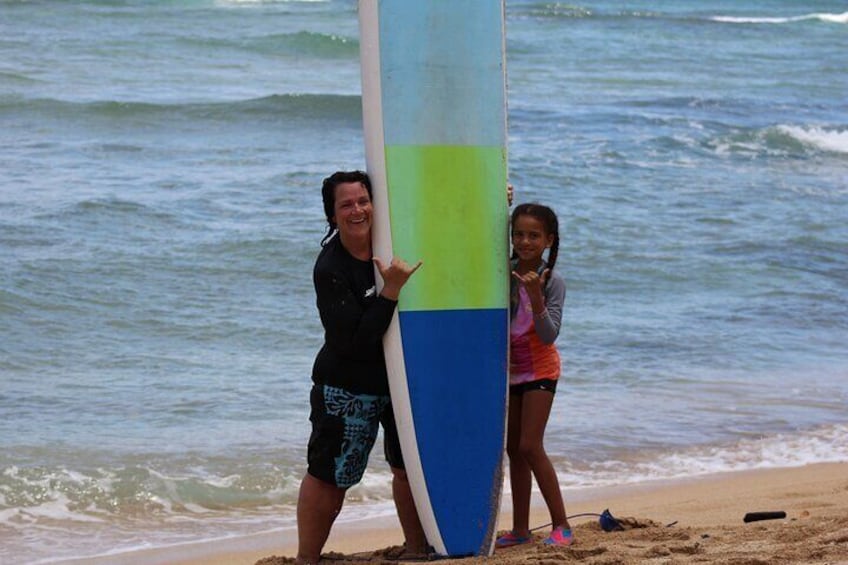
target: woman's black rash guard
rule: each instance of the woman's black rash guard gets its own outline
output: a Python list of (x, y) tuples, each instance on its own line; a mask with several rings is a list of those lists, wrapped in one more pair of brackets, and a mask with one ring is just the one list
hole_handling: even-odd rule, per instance
[(325, 331), (325, 341), (315, 360), (312, 375), (313, 383), (339, 387), (358, 394), (388, 395), (388, 384), (382, 342), (383, 336), (391, 321), (397, 303), (376, 294), (374, 267), (371, 261), (362, 261), (352, 257), (341, 244), (337, 234), (320, 252), (313, 271), (313, 277), (320, 317)]

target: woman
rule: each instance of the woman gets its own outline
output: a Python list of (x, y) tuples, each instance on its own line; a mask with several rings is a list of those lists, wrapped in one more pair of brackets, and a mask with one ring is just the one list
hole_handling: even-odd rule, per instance
[[(381, 423), (384, 429), (384, 452), (393, 474), (393, 496), (405, 539), (406, 552), (412, 554), (426, 553), (427, 545), (414, 505), (402, 458), (390, 400), (382, 343), (382, 338), (392, 318), (401, 288), (422, 263), (411, 266), (396, 257), (387, 265), (372, 255), (372, 195), (370, 179), (363, 171), (335, 172), (323, 182), (322, 195), (328, 230), (313, 271), (319, 313), (325, 332), (325, 341), (315, 360), (312, 373), (313, 387), (310, 395), (312, 431), (308, 446), (308, 469), (300, 488), (297, 513), (298, 529), (298, 563), (317, 563), (334, 521), (342, 507), (346, 490), (360, 481)], [(383, 289), (377, 294), (374, 264), (383, 280)]]

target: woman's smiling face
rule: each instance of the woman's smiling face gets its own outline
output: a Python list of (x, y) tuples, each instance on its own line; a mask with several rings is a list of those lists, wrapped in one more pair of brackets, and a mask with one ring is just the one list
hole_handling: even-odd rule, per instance
[(372, 215), (373, 207), (367, 189), (361, 182), (340, 183), (335, 189), (334, 210), (333, 219), (338, 228), (340, 235), (344, 239), (365, 237), (370, 238), (371, 234)]

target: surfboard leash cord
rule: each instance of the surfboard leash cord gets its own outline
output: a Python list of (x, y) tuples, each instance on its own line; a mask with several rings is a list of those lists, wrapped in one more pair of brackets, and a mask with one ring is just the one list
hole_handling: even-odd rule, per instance
[[(595, 517), (599, 518), (599, 522), (602, 529), (607, 532), (621, 530), (625, 529), (618, 519), (614, 517), (608, 509), (605, 509), (601, 514), (589, 512), (575, 514), (566, 516), (567, 520), (580, 517)], [(551, 522), (530, 529), (531, 532), (552, 526)], [(666, 527), (671, 527), (677, 524), (679, 521), (674, 521), (664, 526)]]
[[(425, 555), (405, 556), (401, 553), (396, 556), (379, 555), (383, 561), (424, 562), (438, 561), (448, 559), (458, 559), (466, 557), (473, 557), (473, 554), (463, 555), (439, 555), (431, 552)], [(624, 528), (607, 508), (601, 513), (588, 512), (569, 515), (565, 519), (585, 517), (598, 517), (601, 527), (606, 531), (624, 530)], [(321, 556), (322, 559), (329, 561), (352, 561), (373, 562), (375, 556), (374, 552), (361, 552), (352, 554), (338, 555), (330, 554)], [(533, 532), (552, 526), (551, 522), (529, 529)], [(666, 527), (675, 526), (677, 520), (666, 525)]]

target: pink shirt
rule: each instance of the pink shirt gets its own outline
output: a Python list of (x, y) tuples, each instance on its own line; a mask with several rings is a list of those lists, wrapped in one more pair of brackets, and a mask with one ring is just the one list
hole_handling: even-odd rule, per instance
[(510, 325), (510, 384), (519, 384), (542, 379), (550, 379), (555, 380), (559, 378), (561, 367), (560, 357), (555, 344), (545, 344), (536, 335), (534, 318), (529, 297), (525, 289), (520, 286), (518, 290), (519, 294), (518, 306)]

